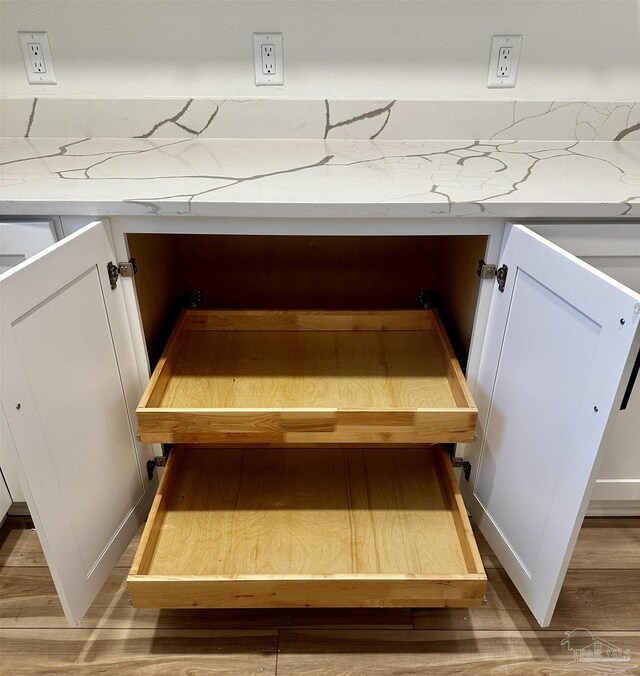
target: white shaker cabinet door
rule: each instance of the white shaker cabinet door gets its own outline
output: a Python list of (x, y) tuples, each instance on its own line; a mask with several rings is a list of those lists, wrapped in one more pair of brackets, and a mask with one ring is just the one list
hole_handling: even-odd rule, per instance
[(509, 226), (500, 262), (509, 268), (503, 292), (495, 284), (475, 398), (481, 412), (479, 419), (480, 441), (471, 446), (471, 478), (461, 483), (471, 514), (541, 626), (547, 626), (550, 621), (597, 475), (606, 436), (610, 433), (627, 386), (640, 342), (640, 296), (521, 225)]
[(115, 259), (104, 225), (97, 221), (0, 276), (1, 397), (16, 447), (27, 501), (69, 624), (76, 624), (86, 611), (145, 516), (156, 485), (147, 479), (145, 464), (147, 449), (136, 441), (135, 408), (141, 393), (122, 290), (110, 288), (106, 264)]

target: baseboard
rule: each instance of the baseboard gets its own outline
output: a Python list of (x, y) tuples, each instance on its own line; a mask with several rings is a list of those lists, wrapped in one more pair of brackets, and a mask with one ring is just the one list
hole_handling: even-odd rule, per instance
[(586, 516), (613, 517), (631, 517), (640, 516), (640, 501), (610, 500), (592, 500), (589, 505)]

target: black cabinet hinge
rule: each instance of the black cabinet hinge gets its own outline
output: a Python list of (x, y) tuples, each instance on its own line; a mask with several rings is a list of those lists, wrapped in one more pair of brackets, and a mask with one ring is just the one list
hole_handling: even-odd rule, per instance
[(148, 477), (150, 481), (152, 480), (154, 473), (156, 467), (166, 467), (166, 458), (159, 456), (154, 458), (147, 461), (146, 466)]
[(508, 272), (508, 266), (505, 264), (499, 267), (492, 264), (487, 264), (483, 259), (478, 262), (477, 274), (482, 279), (495, 279), (498, 285), (499, 292), (504, 292), (504, 290)]
[(465, 479), (469, 482), (472, 466), (470, 462), (458, 457), (451, 457), (452, 466), (455, 468), (461, 468)]
[(417, 302), (419, 307), (426, 309), (431, 309), (435, 308), (435, 303), (433, 297), (431, 293), (424, 289), (419, 289), (417, 296)]
[(133, 277), (138, 271), (137, 261), (134, 257), (125, 262), (120, 262), (116, 265), (111, 261), (107, 263), (107, 268), (111, 290), (115, 290), (117, 287), (117, 282), (119, 277)]

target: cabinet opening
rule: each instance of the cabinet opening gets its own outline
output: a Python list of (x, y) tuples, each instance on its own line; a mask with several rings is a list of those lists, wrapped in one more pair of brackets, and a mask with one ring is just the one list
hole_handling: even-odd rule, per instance
[(136, 279), (136, 288), (151, 367), (155, 367), (182, 309), (189, 306), (191, 293), (196, 289), (202, 292), (201, 309), (248, 310), (407, 310), (419, 307), (418, 294), (423, 289), (441, 317), (458, 359), (464, 369), (469, 348), (479, 287), (476, 271), (478, 261), (485, 256), (487, 236), (258, 236), (170, 234), (128, 234), (129, 254), (138, 260), (139, 270)]

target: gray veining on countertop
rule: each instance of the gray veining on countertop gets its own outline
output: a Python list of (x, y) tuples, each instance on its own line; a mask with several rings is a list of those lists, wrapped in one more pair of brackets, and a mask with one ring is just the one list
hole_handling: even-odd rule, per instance
[(476, 138), (510, 140), (640, 140), (640, 102), (488, 100), (382, 100), (243, 98), (146, 98), (135, 99), (63, 98), (45, 96), (33, 98), (0, 97), (1, 136), (37, 138), (189, 138), (378, 139), (383, 140)]
[[(164, 139), (150, 138), (82, 139), (7, 138), (0, 141), (0, 212), (7, 215), (32, 214), (136, 215), (145, 214), (216, 216), (381, 217), (415, 217), (436, 215), (518, 217), (607, 217), (640, 215), (640, 144), (636, 142), (544, 141), (424, 141), (320, 139), (308, 140), (207, 139), (203, 138)], [(381, 126), (392, 106), (373, 116)], [(337, 124), (327, 116), (326, 126)]]

